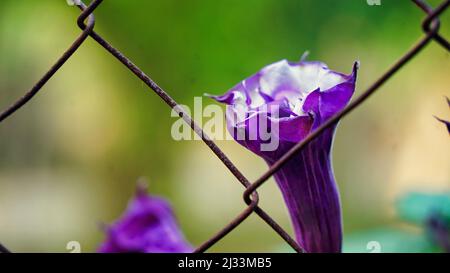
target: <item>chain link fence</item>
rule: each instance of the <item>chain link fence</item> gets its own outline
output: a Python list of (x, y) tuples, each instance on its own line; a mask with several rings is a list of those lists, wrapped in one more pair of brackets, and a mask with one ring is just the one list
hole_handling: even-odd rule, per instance
[[(439, 33), (440, 24), (439, 17), (450, 5), (450, 0), (445, 0), (438, 7), (433, 8), (424, 1), (420, 0), (410, 0), (414, 4), (424, 12), (426, 16), (422, 23), (422, 28), (425, 35), (421, 38), (383, 74), (366, 90), (346, 107), (310, 134), (302, 141), (296, 145), (273, 165), (254, 182), (249, 181), (221, 150), (216, 144), (173, 98), (129, 59), (94, 31), (95, 20), (93, 12), (104, 0), (93, 0), (87, 7), (81, 0), (78, 6), (82, 11), (76, 23), (83, 31), (57, 61), (29, 91), (5, 110), (0, 113), (0, 123), (17, 111), (35, 96), (49, 80), (79, 48), (89, 36), (93, 39), (134, 74), (152, 90), (170, 107), (175, 110), (178, 114), (193, 130), (222, 162), (242, 185), (245, 189), (243, 193), (243, 199), (248, 207), (219, 231), (198, 247), (194, 252), (204, 252), (223, 238), (239, 225), (252, 214), (256, 213), (262, 219), (297, 252), (305, 252), (303, 248), (271, 217), (258, 205), (259, 201), (257, 190), (295, 154), (316, 138), (325, 130), (336, 123), (343, 117), (349, 114), (363, 103), (385, 83), (404, 67), (404, 65), (420, 53), (432, 41), (440, 44), (445, 50), (450, 51), (450, 43), (443, 37)], [(0, 253), (10, 251), (0, 244)]]

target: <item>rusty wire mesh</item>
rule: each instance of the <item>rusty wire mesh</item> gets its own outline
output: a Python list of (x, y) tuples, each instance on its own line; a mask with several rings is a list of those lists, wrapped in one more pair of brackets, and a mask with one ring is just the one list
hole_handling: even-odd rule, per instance
[[(94, 40), (125, 66), (151, 89), (169, 106), (177, 112), (179, 116), (183, 119), (221, 161), (245, 188), (243, 198), (247, 206), (243, 211), (218, 232), (198, 247), (194, 252), (204, 252), (232, 231), (254, 212), (262, 219), (297, 252), (305, 252), (303, 248), (276, 222), (262, 209), (258, 206), (259, 198), (256, 190), (261, 186), (276, 172), (296, 153), (321, 134), (324, 130), (333, 125), (340, 119), (362, 104), (407, 63), (416, 56), (428, 44), (432, 41), (439, 43), (444, 49), (450, 51), (450, 43), (438, 33), (440, 26), (439, 16), (450, 6), (450, 0), (444, 0), (439, 6), (434, 9), (422, 0), (410, 0), (427, 15), (422, 22), (422, 28), (425, 35), (402, 56), (364, 92), (346, 107), (307, 136), (304, 140), (297, 144), (255, 181), (251, 183), (210, 138), (174, 99), (129, 59), (94, 31), (95, 20), (93, 12), (104, 0), (94, 0), (87, 6), (82, 3), (78, 7), (83, 11), (78, 18), (77, 23), (82, 32), (57, 61), (29, 91), (9, 107), (0, 113), (0, 123), (22, 107), (36, 95), (47, 82), (79, 48), (89, 36)], [(0, 253), (10, 252), (6, 247), (0, 244)]]

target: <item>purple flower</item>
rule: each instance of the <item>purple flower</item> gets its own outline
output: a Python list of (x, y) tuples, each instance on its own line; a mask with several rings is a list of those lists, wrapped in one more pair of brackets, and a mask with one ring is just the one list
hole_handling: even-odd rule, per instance
[(147, 195), (145, 187), (138, 187), (135, 198), (129, 204), (125, 214), (118, 220), (110, 226), (106, 227), (107, 238), (97, 250), (102, 253), (120, 253), (124, 252), (141, 253), (179, 253), (192, 252), (193, 248), (185, 239), (178, 225), (173, 212), (168, 202), (161, 198), (149, 195)]
[[(283, 60), (265, 67), (257, 73), (241, 82), (222, 96), (211, 96), (217, 101), (227, 104), (227, 126), (229, 131), (239, 143), (263, 158), (270, 166), (296, 144), (303, 140), (308, 134), (346, 106), (354, 92), (358, 63), (354, 64), (352, 73), (347, 75), (329, 70), (326, 65), (320, 62), (290, 62)], [(291, 218), (298, 243), (302, 245), (307, 252), (341, 252), (342, 244), (342, 226), (340, 200), (332, 169), (330, 154), (336, 125), (325, 131), (287, 162), (274, 176), (286, 202)]]

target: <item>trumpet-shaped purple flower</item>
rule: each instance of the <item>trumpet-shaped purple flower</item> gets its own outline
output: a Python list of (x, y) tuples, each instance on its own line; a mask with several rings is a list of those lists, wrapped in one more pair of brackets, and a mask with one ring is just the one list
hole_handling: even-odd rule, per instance
[[(326, 65), (320, 62), (290, 62), (283, 60), (265, 67), (257, 73), (241, 82), (222, 96), (211, 96), (217, 101), (227, 104), (227, 126), (229, 131), (239, 143), (260, 156), (270, 165), (274, 164), (277, 160), (296, 144), (303, 140), (308, 134), (346, 106), (354, 93), (358, 64), (354, 64), (352, 73), (347, 75), (329, 70)], [(342, 243), (342, 226), (340, 200), (332, 169), (330, 154), (336, 125), (325, 131), (287, 162), (274, 176), (286, 202), (291, 218), (297, 240), (308, 252), (340, 252)]]
[(110, 226), (106, 228), (107, 237), (104, 243), (99, 247), (98, 251), (104, 253), (120, 253), (124, 252), (141, 253), (179, 253), (192, 252), (193, 248), (185, 239), (179, 227), (169, 204), (166, 200), (155, 196), (147, 195), (145, 187), (139, 187), (133, 200), (130, 202), (126, 211), (122, 217)]

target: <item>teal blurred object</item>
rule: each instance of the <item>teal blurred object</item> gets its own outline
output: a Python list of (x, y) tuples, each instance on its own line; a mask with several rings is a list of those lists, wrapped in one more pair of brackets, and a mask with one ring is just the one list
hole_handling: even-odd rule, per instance
[[(344, 236), (343, 251), (345, 253), (425, 253), (440, 252), (440, 248), (435, 245), (425, 234), (420, 232), (416, 233), (402, 230), (401, 228), (386, 227), (374, 229), (367, 231), (357, 232)], [(283, 245), (273, 252), (290, 253), (295, 253), (288, 245)]]
[[(415, 233), (411, 231), (398, 228), (384, 228), (376, 229), (365, 232), (350, 234), (346, 239), (344, 243), (344, 252), (371, 252), (371, 247), (370, 242), (375, 242), (379, 247), (378, 252), (394, 252), (411, 253), (440, 252), (444, 250), (443, 247), (449, 242), (450, 218), (450, 192), (438, 193), (429, 193), (413, 192), (400, 197), (396, 203), (396, 210), (400, 220), (415, 224), (420, 230)], [(443, 234), (434, 234), (438, 231), (433, 228), (430, 221), (437, 219), (444, 225), (443, 228), (447, 238), (439, 237)], [(442, 243), (438, 240), (446, 240)], [(441, 228), (438, 232), (442, 232)]]
[(412, 232), (403, 230), (399, 228), (383, 227), (384, 228), (374, 229), (369, 231), (351, 234), (344, 239), (343, 253), (348, 253), (421, 253), (440, 252), (440, 248), (433, 244), (433, 243), (425, 233), (421, 232)]
[[(419, 230), (415, 232), (398, 228), (381, 228), (359, 233), (355, 233), (346, 237), (344, 244), (344, 252), (371, 252), (371, 248), (369, 242), (376, 242), (379, 247), (379, 252), (395, 252), (410, 253), (441, 252), (444, 250), (441, 246), (448, 244), (449, 239), (450, 221), (450, 192), (438, 193), (432, 193), (412, 192), (399, 198), (395, 207), (400, 220), (408, 222), (417, 226)], [(437, 239), (436, 235), (440, 236), (443, 234), (437, 234), (430, 221), (437, 218), (444, 226), (444, 231), (448, 238), (443, 238)], [(441, 242), (437, 240), (446, 240), (446, 242)]]
[[(450, 235), (450, 192), (438, 193), (429, 193), (413, 192), (400, 197), (396, 203), (396, 211), (401, 221), (405, 221), (413, 224), (417, 226), (418, 230), (411, 230), (403, 228), (389, 227), (382, 227), (360, 232), (355, 232), (344, 236), (343, 253), (436, 253), (444, 251), (443, 246), (450, 241), (450, 237), (444, 238), (440, 237), (440, 240), (446, 240), (446, 242), (437, 241), (435, 231), (430, 224), (430, 220), (434, 219), (438, 219), (444, 224), (445, 234)], [(289, 246), (285, 245), (275, 250), (276, 252), (293, 253)]]
[(422, 225), (428, 221), (431, 216), (435, 215), (442, 219), (448, 224), (450, 224), (450, 192), (446, 192), (441, 194), (423, 193), (415, 192), (406, 195), (397, 200), (396, 209), (398, 214), (401, 219), (414, 224)]

